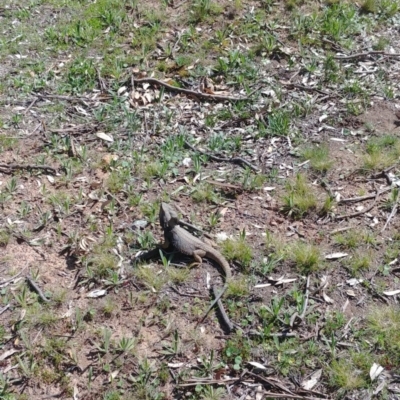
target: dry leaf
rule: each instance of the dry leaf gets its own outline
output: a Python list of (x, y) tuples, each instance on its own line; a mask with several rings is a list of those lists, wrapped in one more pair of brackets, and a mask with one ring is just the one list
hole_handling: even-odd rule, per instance
[(337, 252), (336, 253), (332, 253), (328, 255), (325, 256), (325, 259), (330, 260), (334, 260), (348, 256), (348, 254), (347, 253)]
[(108, 135), (103, 132), (98, 132), (97, 131), (96, 136), (101, 139), (109, 142), (113, 142), (113, 138), (112, 137)]
[(254, 288), (262, 288), (272, 286), (272, 284), (268, 283), (264, 284), (255, 285)]
[(383, 294), (387, 296), (394, 296), (398, 294), (400, 294), (400, 290), (395, 290), (391, 291), (384, 291)]
[(334, 302), (333, 299), (332, 299), (327, 295), (326, 294), (323, 290), (322, 293), (322, 295), (326, 303), (331, 304), (335, 303)]
[(268, 369), (263, 365), (257, 362), (251, 361), (247, 363), (253, 366), (256, 368), (264, 370)]
[(86, 295), (87, 298), (96, 298), (104, 296), (107, 292), (106, 290), (102, 289), (97, 289), (99, 290), (94, 290)]
[(7, 351), (0, 355), (0, 361), (2, 361), (9, 357), (15, 353), (16, 353), (19, 351), (15, 349), (11, 349)]
[(303, 381), (301, 384), (302, 387), (307, 390), (311, 390), (318, 382), (322, 374), (322, 369), (320, 369), (311, 374), (311, 375), (309, 378), (309, 379)]
[(378, 364), (374, 363), (371, 367), (370, 371), (370, 375), (371, 381), (374, 381), (381, 373), (384, 369), (383, 367)]

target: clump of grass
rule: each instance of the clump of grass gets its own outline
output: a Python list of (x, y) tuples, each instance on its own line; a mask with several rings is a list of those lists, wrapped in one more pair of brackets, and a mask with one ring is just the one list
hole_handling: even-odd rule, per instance
[(27, 308), (26, 320), (28, 324), (34, 326), (38, 327), (39, 326), (43, 328), (49, 328), (55, 326), (59, 322), (59, 318), (56, 315), (52, 310), (47, 309), (36, 302)]
[[(10, 150), (11, 148), (15, 148), (15, 146), (18, 142), (18, 140), (16, 139), (3, 134), (0, 134), (0, 152), (7, 150)], [(1, 129), (1, 125), (0, 127)]]
[(361, 240), (359, 233), (358, 234), (355, 230), (351, 230), (344, 233), (336, 234), (338, 235), (333, 236), (333, 241), (341, 247), (347, 249), (353, 249), (357, 248), (360, 244), (361, 243), (360, 238)]
[(120, 192), (124, 187), (128, 180), (124, 173), (121, 171), (117, 170), (112, 172), (111, 172), (106, 182), (106, 186), (110, 192), (114, 194)]
[(116, 255), (110, 253), (111, 243), (112, 245), (112, 239), (108, 238), (101, 244), (95, 246), (91, 255), (86, 262), (86, 267), (87, 273), (89, 278), (94, 279), (102, 279), (109, 278), (118, 265), (118, 259)]
[(147, 286), (152, 289), (159, 291), (162, 287), (168, 280), (167, 274), (158, 274), (155, 270), (156, 266), (141, 265), (135, 270), (134, 275)]
[(211, 185), (204, 183), (202, 183), (197, 186), (192, 194), (192, 196), (193, 200), (200, 203), (201, 202), (205, 202), (218, 204), (219, 202), (219, 194), (215, 193)]
[(353, 276), (357, 276), (360, 271), (363, 270), (367, 269), (370, 267), (372, 258), (371, 254), (366, 253), (356, 252), (350, 259), (347, 264), (347, 267), (352, 275)]
[(389, 361), (392, 367), (396, 369), (400, 369), (400, 314), (397, 306), (388, 305), (390, 306), (373, 307), (368, 313), (366, 317), (366, 332), (368, 336), (368, 340), (374, 342), (380, 351), (381, 357), (381, 361), (383, 364)]
[(190, 16), (191, 22), (195, 23), (203, 21), (212, 16), (220, 14), (222, 11), (222, 7), (217, 3), (210, 0), (196, 0), (193, 4), (191, 8), (191, 18)]
[(248, 284), (247, 280), (245, 278), (241, 278), (239, 279), (235, 279), (230, 281), (227, 293), (229, 296), (239, 298), (243, 298), (249, 295), (249, 291)]
[(331, 385), (343, 391), (347, 391), (352, 390), (363, 387), (366, 383), (366, 382), (361, 374), (361, 371), (356, 369), (351, 359), (345, 358), (340, 358), (342, 359), (332, 361), (329, 369), (330, 381)]
[(333, 212), (334, 207), (336, 203), (336, 201), (334, 197), (332, 196), (328, 196), (326, 197), (321, 209), (321, 215), (327, 215)]
[(367, 143), (366, 148), (366, 153), (363, 157), (363, 170), (368, 171), (386, 168), (394, 163), (399, 159), (400, 155), (400, 140), (394, 136), (390, 135), (384, 135), (384, 136), (377, 138), (372, 139)]
[(361, 12), (366, 13), (372, 13), (372, 14), (376, 13), (378, 9), (377, 6), (377, 1), (375, 0), (365, 0), (363, 4), (362, 4), (360, 8)]
[(385, 50), (386, 47), (390, 44), (390, 40), (384, 37), (380, 37), (377, 42), (372, 45), (373, 49), (377, 51), (381, 51)]
[(286, 0), (285, 3), (285, 5), (286, 9), (290, 11), (295, 9), (297, 7), (301, 6), (304, 2), (304, 0)]
[(314, 191), (308, 183), (306, 177), (302, 174), (298, 174), (295, 179), (288, 182), (286, 186), (287, 194), (283, 198), (283, 211), (289, 215), (295, 218), (300, 218), (312, 210), (316, 208), (317, 204), (317, 199)]
[(376, 238), (372, 233), (367, 230), (360, 232), (353, 230), (349, 230), (349, 231), (342, 233), (333, 236), (333, 241), (341, 247), (347, 249), (355, 249), (362, 244), (373, 245), (376, 243)]
[(245, 267), (248, 267), (253, 257), (252, 249), (246, 242), (244, 237), (240, 237), (239, 239), (229, 239), (225, 240), (222, 244), (222, 252), (225, 257), (229, 260), (236, 260)]
[(320, 146), (314, 146), (305, 148), (301, 153), (301, 157), (303, 161), (309, 160), (311, 168), (315, 171), (321, 173), (325, 173), (333, 166), (333, 161), (329, 157), (329, 148), (325, 145)]
[(2, 229), (1, 231), (0, 229), (0, 247), (6, 247), (10, 239), (10, 233), (6, 230)]
[(279, 110), (270, 115), (268, 122), (268, 128), (267, 130), (271, 136), (286, 136), (289, 134), (290, 124), (290, 114), (286, 111)]
[(169, 266), (167, 270), (168, 280), (175, 284), (180, 284), (186, 281), (189, 275), (189, 268), (176, 268)]
[(285, 257), (291, 260), (295, 265), (299, 272), (304, 274), (308, 274), (321, 268), (322, 260), (321, 254), (319, 248), (314, 245), (300, 241), (290, 246), (289, 246), (286, 252), (287, 256)]

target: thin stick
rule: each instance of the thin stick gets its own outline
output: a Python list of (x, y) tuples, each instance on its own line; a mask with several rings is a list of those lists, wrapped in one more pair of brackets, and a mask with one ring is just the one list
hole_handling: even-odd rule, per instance
[(306, 312), (308, 304), (309, 296), (309, 291), (310, 277), (308, 274), (307, 279), (306, 285), (305, 298), (305, 302), (302, 314), (299, 317), (302, 319), (304, 319)]
[(24, 113), (24, 115), (26, 115), (36, 102), (38, 99), (39, 98), (35, 97), (27, 108)]
[(71, 96), (59, 95), (55, 95), (47, 94), (49, 95), (43, 94), (37, 94), (38, 98), (43, 99), (53, 99), (69, 101), (77, 101), (81, 102), (85, 105), (85, 102), (93, 102), (110, 99), (112, 97), (110, 96), (103, 96), (100, 98), (93, 98), (85, 97)]
[(50, 300), (46, 298), (46, 297), (36, 283), (37, 282), (34, 282), (33, 278), (28, 274), (26, 277), (27, 282), (29, 283), (31, 287), (35, 290), (41, 299), (45, 302), (50, 302)]
[(7, 173), (11, 172), (9, 170), (24, 169), (30, 170), (34, 169), (46, 171), (51, 173), (55, 175), (58, 172), (54, 168), (49, 166), (43, 165), (31, 165), (11, 164), (0, 164), (0, 172)]
[(263, 392), (263, 393), (266, 397), (277, 398), (288, 398), (292, 399), (311, 400), (326, 400), (330, 399), (326, 397), (323, 398), (319, 397), (312, 397), (300, 395), (295, 395), (297, 394), (292, 395), (279, 393), (267, 392)]
[(255, 171), (259, 171), (259, 168), (255, 166), (246, 160), (240, 157), (226, 158), (218, 157), (203, 151), (197, 149), (186, 141), (185, 142), (185, 146), (186, 146), (192, 150), (201, 154), (205, 155), (211, 159), (211, 160), (219, 162), (229, 162), (237, 164), (244, 165), (243, 164), (247, 166), (251, 169)]
[(13, 282), (16, 278), (22, 274), (22, 273), (26, 268), (25, 266), (20, 272), (13, 276), (13, 277), (1, 282), (0, 283), (0, 287), (4, 287), (2, 286), (10, 283)]
[(383, 51), (368, 51), (370, 52), (357, 53), (352, 55), (344, 56), (335, 56), (334, 59), (343, 60), (349, 60), (357, 58), (364, 58), (373, 55), (381, 55), (389, 57), (400, 57), (400, 55), (399, 53), (395, 53), (391, 54), (390, 53), (386, 53)]
[(335, 219), (338, 220), (355, 217), (359, 215), (361, 215), (367, 212), (368, 212), (376, 205), (378, 198), (383, 191), (378, 191), (376, 195), (375, 194), (375, 199), (371, 205), (371, 206), (364, 210), (359, 211), (354, 213), (342, 215), (337, 216)]
[(10, 304), (8, 303), (4, 308), (0, 309), (0, 315), (4, 313), (6, 310), (10, 308)]
[(233, 101), (248, 100), (248, 97), (233, 97), (224, 95), (212, 94), (208, 94), (187, 89), (176, 87), (154, 78), (143, 78), (141, 79), (133, 79), (133, 83), (145, 83), (156, 84), (164, 87), (173, 92), (182, 93), (200, 98), (200, 99), (220, 101)]
[(382, 234), (388, 225), (390, 221), (396, 213), (397, 212), (399, 197), (399, 193), (397, 193), (397, 196), (395, 202), (393, 206), (390, 214), (384, 226), (381, 231)]
[[(360, 202), (366, 200), (372, 199), (376, 197), (377, 193), (373, 194), (358, 197), (343, 199), (339, 200), (338, 204), (348, 203), (355, 202)], [(383, 194), (391, 190), (393, 188), (389, 187), (387, 188), (385, 188), (380, 191), (380, 194)]]

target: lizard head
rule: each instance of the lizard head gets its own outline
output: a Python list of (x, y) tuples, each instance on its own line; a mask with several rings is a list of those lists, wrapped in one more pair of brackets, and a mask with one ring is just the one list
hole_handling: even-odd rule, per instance
[(160, 205), (159, 218), (160, 224), (163, 229), (172, 228), (176, 225), (180, 224), (179, 223), (179, 219), (177, 213), (167, 203), (162, 202)]

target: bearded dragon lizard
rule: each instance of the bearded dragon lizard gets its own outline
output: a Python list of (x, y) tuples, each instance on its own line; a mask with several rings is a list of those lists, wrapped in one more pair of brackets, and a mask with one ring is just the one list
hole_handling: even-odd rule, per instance
[(188, 232), (180, 226), (180, 221), (177, 214), (173, 208), (167, 204), (162, 202), (160, 206), (159, 219), (164, 232), (165, 243), (164, 246), (167, 247), (171, 244), (178, 251), (183, 254), (193, 257), (197, 263), (201, 263), (203, 257), (210, 258), (219, 264), (223, 270), (225, 275), (225, 283), (222, 290), (216, 295), (214, 300), (208, 309), (202, 320), (203, 321), (215, 304), (218, 304), (221, 313), (227, 326), (228, 326), (231, 331), (234, 327), (227, 317), (225, 312), (221, 306), (220, 299), (227, 287), (228, 283), (232, 276), (230, 267), (228, 261), (216, 250)]

